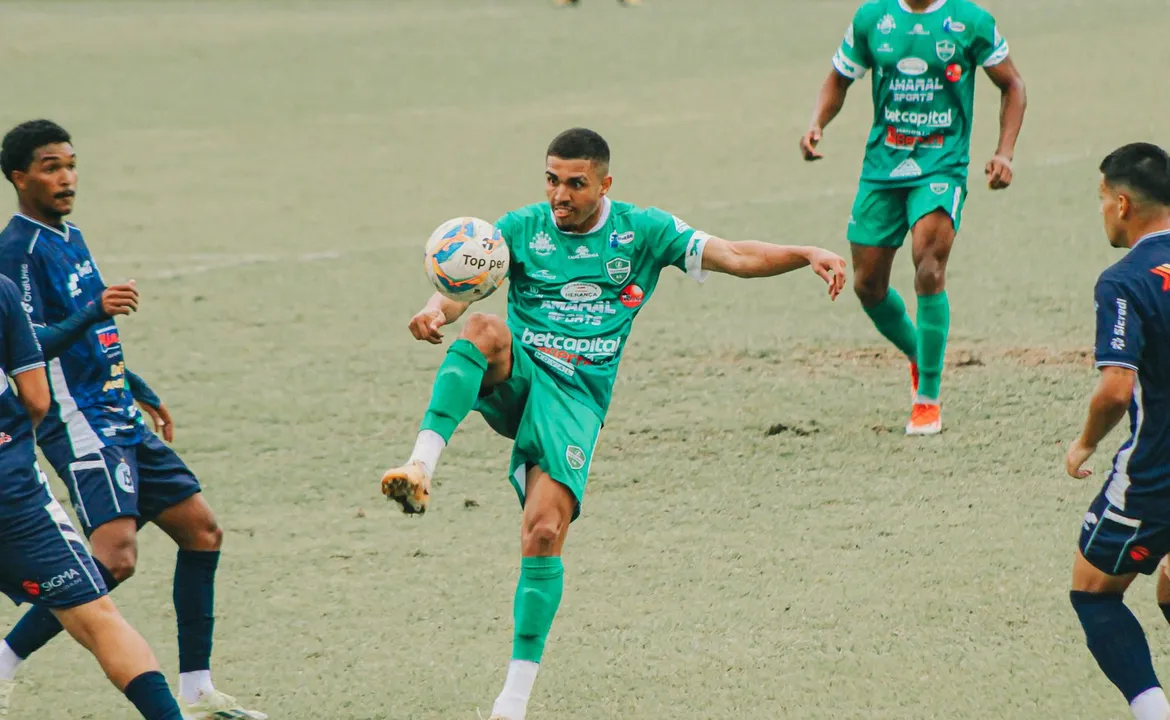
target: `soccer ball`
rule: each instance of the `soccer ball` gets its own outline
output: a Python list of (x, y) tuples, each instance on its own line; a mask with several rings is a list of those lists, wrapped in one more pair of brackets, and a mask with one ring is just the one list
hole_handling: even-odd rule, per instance
[(427, 275), (436, 289), (448, 298), (462, 302), (474, 302), (488, 297), (499, 287), (507, 276), (510, 259), (509, 250), (500, 232), (490, 223), (475, 217), (459, 217), (444, 222), (430, 235), (425, 248), (425, 267)]

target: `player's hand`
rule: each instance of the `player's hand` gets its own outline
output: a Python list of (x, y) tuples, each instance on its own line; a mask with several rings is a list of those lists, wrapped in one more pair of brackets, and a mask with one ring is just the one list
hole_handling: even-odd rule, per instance
[(137, 310), (139, 294), (132, 279), (129, 283), (107, 287), (101, 295), (101, 308), (103, 313), (110, 318), (119, 315), (126, 315)]
[(167, 443), (173, 442), (174, 436), (174, 425), (169, 411), (164, 404), (160, 403), (156, 408), (140, 401), (138, 403), (144, 412), (150, 416), (153, 422), (154, 430), (156, 434), (160, 434)]
[(409, 326), (412, 335), (418, 340), (424, 340), (433, 344), (441, 344), (443, 340), (441, 329), (446, 323), (446, 318), (442, 310), (435, 308), (427, 308), (415, 315), (411, 320)]
[(1094, 453), (1097, 447), (1088, 447), (1083, 444), (1080, 437), (1069, 446), (1066, 456), (1066, 469), (1070, 477), (1077, 479), (1084, 479), (1089, 477), (1093, 471), (1082, 467)]
[(820, 141), (822, 136), (822, 130), (818, 127), (811, 127), (801, 139), (800, 143), (803, 159), (810, 162), (823, 158), (822, 154), (816, 151), (816, 147)]
[(829, 251), (818, 248), (814, 248), (808, 255), (808, 259), (811, 269), (827, 283), (830, 298), (835, 301), (844, 288), (846, 280), (846, 263), (843, 258)]
[(997, 190), (1009, 187), (1013, 179), (1013, 175), (1012, 160), (1006, 156), (1000, 155), (995, 155), (988, 162), (985, 167), (985, 173), (988, 178), (988, 185), (991, 190)]

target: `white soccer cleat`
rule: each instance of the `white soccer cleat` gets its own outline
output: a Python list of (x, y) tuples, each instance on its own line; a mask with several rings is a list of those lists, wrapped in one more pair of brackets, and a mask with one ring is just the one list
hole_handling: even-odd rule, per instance
[(399, 503), (406, 514), (424, 514), (429, 503), (429, 492), (431, 480), (423, 465), (417, 460), (401, 467), (388, 470), (384, 475), (381, 482), (382, 493), (388, 498)]
[(268, 720), (268, 715), (260, 712), (244, 709), (236, 699), (217, 690), (210, 693), (201, 694), (197, 702), (188, 704), (179, 697), (178, 702), (183, 715), (191, 720)]
[(15, 680), (0, 679), (0, 717), (7, 717), (10, 705), (11, 698), (16, 686)]

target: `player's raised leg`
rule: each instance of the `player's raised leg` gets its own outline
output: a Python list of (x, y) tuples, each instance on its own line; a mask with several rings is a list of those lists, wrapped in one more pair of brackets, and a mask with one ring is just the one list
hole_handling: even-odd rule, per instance
[[(1167, 720), (1170, 716), (1170, 705), (1155, 673), (1147, 640), (1140, 623), (1124, 603), (1124, 593), (1136, 576), (1136, 572), (1114, 575), (1107, 574), (1090, 563), (1079, 549), (1074, 562), (1070, 600), (1084, 630), (1088, 647), (1103, 672), (1125, 697), (1136, 720)], [(1082, 546), (1088, 548), (1101, 533), (1086, 531), (1087, 541), (1082, 537)], [(1109, 522), (1103, 516), (1098, 523)]]
[[(915, 222), (912, 230), (913, 256), (915, 271), (915, 289), (917, 296), (917, 365), (919, 376), (919, 385), (907, 431), (910, 435), (931, 435), (941, 433), (941, 382), (950, 321), (949, 301), (945, 288), (945, 276), (946, 266), (955, 237), (954, 222), (946, 210), (934, 210)], [(961, 193), (961, 188), (956, 187), (954, 193)]]
[[(475, 313), (470, 315), (460, 335), (451, 346), (435, 377), (431, 396), (414, 449), (407, 465), (386, 471), (382, 480), (382, 491), (388, 498), (398, 502), (406, 513), (424, 513), (429, 502), (430, 482), (439, 458), (457, 427), (473, 409), (482, 391), (504, 382), (510, 377), (512, 364), (512, 336), (504, 320), (494, 315)], [(453, 302), (437, 294), (412, 321), (411, 327), (417, 338), (441, 341), (440, 327), (458, 317), (467, 308), (466, 304)]]
[(564, 572), (561, 554), (577, 502), (573, 492), (535, 465), (527, 470), (525, 500), (521, 534), (521, 569), (513, 606), (514, 624), (513, 650), (504, 687), (494, 704), (492, 718), (499, 720), (525, 720), (527, 706), (543, 654), (546, 641), (562, 597)]

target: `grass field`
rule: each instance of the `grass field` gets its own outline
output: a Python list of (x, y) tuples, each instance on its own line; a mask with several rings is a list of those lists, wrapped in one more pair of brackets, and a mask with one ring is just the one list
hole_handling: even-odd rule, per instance
[[(827, 160), (804, 166), (795, 146), (855, 0), (654, 0), (628, 11), (607, 0), (555, 11), (543, 0), (0, 2), (0, 122), (51, 116), (73, 132), (82, 174), (76, 220), (111, 282), (135, 278), (143, 294), (142, 312), (120, 323), (129, 363), (162, 393), (177, 419), (177, 447), (199, 475), (228, 535), (218, 589), (216, 684), (280, 719), (460, 719), (491, 709), (509, 654), (520, 513), (505, 477), (509, 447), (474, 416), (445, 455), (431, 513), (409, 520), (382, 502), (377, 480), (408, 453), (442, 351), (411, 340), (404, 325), (429, 294), (419, 259), (422, 240), (439, 221), (465, 213), (489, 218), (541, 197), (542, 149), (559, 129), (586, 124), (611, 140), (616, 198), (663, 207), (722, 237), (823, 244), (845, 254), (844, 230), (871, 108), (860, 86), (822, 144)], [(906, 368), (883, 344), (850, 294), (831, 305), (812, 273), (750, 283), (717, 277), (701, 288), (670, 272), (634, 332), (580, 519), (566, 547), (566, 591), (529, 717), (708, 720), (716, 718), (1126, 718), (1126, 705), (1093, 664), (1065, 592), (1079, 523), (1118, 438), (1094, 462), (1099, 474), (1080, 484), (1061, 473), (1062, 445), (1076, 434), (1091, 385), (1092, 281), (1118, 254), (1104, 243), (1094, 194), (1100, 156), (1137, 138), (1166, 143), (1168, 99), (1155, 80), (1165, 62), (1165, 0), (989, 0), (1027, 82), (1031, 102), (1010, 192), (991, 194), (979, 179), (996, 140), (997, 96), (982, 81), (971, 194), (948, 280), (954, 310), (943, 437), (913, 442), (898, 433), (908, 412)], [(79, 647), (60, 639), (23, 667), (13, 718), (132, 718), (132, 712)], [(154, 528), (142, 532), (139, 574), (115, 596), (176, 681), (170, 541)], [(1145, 580), (1132, 595), (1164, 673), (1169, 635)], [(895, 285), (912, 296), (908, 256), (897, 267)]]

